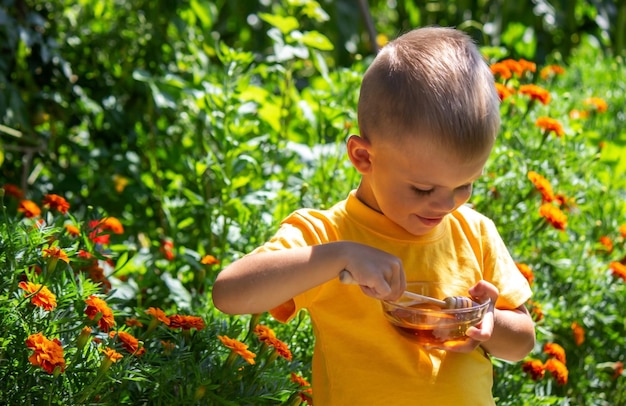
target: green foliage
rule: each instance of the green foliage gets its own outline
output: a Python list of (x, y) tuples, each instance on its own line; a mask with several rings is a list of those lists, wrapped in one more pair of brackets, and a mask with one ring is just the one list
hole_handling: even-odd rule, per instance
[[(3, 207), (0, 234), (0, 315), (0, 403), (5, 404), (86, 404), (92, 402), (106, 404), (277, 404), (299, 398), (297, 385), (290, 380), (290, 372), (302, 374), (303, 364), (296, 358), (285, 368), (279, 366), (286, 361), (279, 357), (278, 348), (259, 339), (251, 330), (265, 318), (257, 315), (246, 325), (243, 319), (227, 321), (210, 306), (207, 296), (199, 293), (210, 283), (206, 278), (199, 279), (216, 260), (202, 262), (189, 253), (176, 259), (167, 255), (167, 249), (142, 248), (136, 255), (124, 248), (134, 246), (122, 236), (123, 230), (115, 227), (116, 235), (106, 228), (106, 220), (80, 220), (54, 205), (45, 205), (41, 214), (17, 214), (15, 198), (9, 197), (7, 202), (0, 198)], [(256, 355), (254, 365), (249, 365), (220, 343), (218, 336), (242, 337), (245, 333), (245, 340)], [(54, 358), (49, 347), (38, 347), (28, 343), (38, 334), (59, 343), (62, 356)], [(102, 299), (112, 313), (111, 319), (106, 319), (106, 311), (99, 306), (95, 314), (87, 309), (93, 296)], [(162, 318), (150, 312), (149, 307), (163, 309)], [(193, 318), (177, 325), (174, 320), (182, 315)], [(300, 357), (305, 350), (294, 346), (293, 354)], [(202, 317), (188, 315), (194, 311), (201, 311)], [(298, 325), (294, 325), (291, 335), (297, 335)], [(71, 233), (66, 225), (78, 227)], [(183, 284), (190, 274), (196, 277)], [(46, 358), (53, 364), (46, 369)], [(193, 271), (189, 269), (192, 264), (198, 265)]]
[[(626, 326), (619, 315), (626, 304), (626, 287), (613, 268), (615, 263), (626, 261), (626, 221), (625, 191), (618, 167), (620, 163), (607, 154), (609, 147), (624, 151), (623, 115), (614, 114), (626, 94), (606, 78), (624, 74), (623, 68), (603, 58), (590, 47), (580, 51), (565, 73), (542, 78), (538, 74), (512, 78), (503, 82), (513, 89), (531, 81), (550, 91), (551, 101), (545, 105), (519, 93), (504, 99), (502, 107), (503, 124), (501, 135), (488, 165), (485, 181), (478, 184), (472, 200), (478, 209), (496, 222), (515, 259), (532, 269), (534, 295), (531, 308), (535, 310), (538, 343), (531, 357), (545, 361), (544, 345), (555, 342), (565, 349), (570, 383), (561, 386), (548, 378), (531, 384), (519, 376), (519, 366), (499, 362), (496, 371), (498, 404), (519, 405), (519, 393), (531, 395), (525, 404), (585, 404), (601, 405), (618, 404), (626, 400), (626, 387), (622, 376), (615, 375), (616, 362), (624, 362), (623, 344), (606, 344), (626, 335)], [(535, 171), (547, 179), (555, 195), (563, 201), (560, 207), (568, 218), (565, 230), (558, 230), (548, 225), (538, 210), (547, 201), (529, 179), (529, 171)], [(562, 136), (537, 126), (539, 117), (549, 117), (558, 121), (565, 130)], [(608, 106), (606, 112), (592, 104), (590, 98), (601, 96)], [(574, 332), (575, 324), (584, 329), (584, 342), (577, 342)], [(598, 61), (593, 67), (589, 61)]]

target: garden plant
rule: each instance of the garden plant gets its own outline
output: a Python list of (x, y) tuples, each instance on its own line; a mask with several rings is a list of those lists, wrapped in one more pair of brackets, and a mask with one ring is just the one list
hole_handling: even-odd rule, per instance
[[(343, 9), (312, 1), (269, 2), (232, 23), (223, 13), (236, 11), (233, 3), (196, 0), (167, 2), (83, 1), (35, 2), (0, 0), (0, 211), (0, 405), (122, 404), (275, 405), (313, 404), (316, 395), (310, 383), (312, 327), (304, 311), (291, 324), (279, 324), (267, 314), (227, 316), (213, 308), (211, 285), (220, 269), (267, 239), (289, 212), (300, 207), (328, 207), (340, 199), (359, 179), (344, 155), (344, 140), (358, 131), (355, 112), (360, 79), (373, 55), (360, 39), (353, 48), (339, 49), (339, 39), (349, 35), (348, 29), (324, 31)], [(576, 41), (543, 50), (539, 35), (525, 41), (532, 14), (482, 44), (501, 98), (502, 128), (483, 177), (476, 182), (470, 205), (493, 219), (534, 293), (529, 307), (536, 323), (537, 346), (523, 362), (509, 363), (494, 359), (494, 394), (498, 405), (613, 405), (626, 404), (626, 317), (626, 115), (626, 86), (619, 27), (577, 31)], [(394, 16), (405, 15), (412, 26), (438, 17), (405, 5), (385, 14), (381, 2), (371, 2), (381, 45), (397, 33)], [(605, 9), (577, 0), (576, 15), (552, 34), (582, 27), (577, 18), (599, 17)], [(496, 18), (475, 10), (467, 31), (479, 32), (479, 41), (492, 34), (479, 19)], [(437, 14), (453, 25), (454, 12)], [(244, 26), (237, 38), (232, 24)]]

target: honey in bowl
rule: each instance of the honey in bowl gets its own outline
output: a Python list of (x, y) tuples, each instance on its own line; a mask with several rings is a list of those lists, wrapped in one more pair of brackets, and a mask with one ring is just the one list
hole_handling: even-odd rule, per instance
[[(443, 346), (450, 348), (462, 345), (469, 339), (465, 334), (468, 328), (477, 324), (481, 321), (490, 302), (480, 303), (473, 302), (472, 308), (447, 309), (434, 305), (403, 298), (397, 302), (382, 301), (383, 311), (386, 318), (393, 325), (403, 334), (415, 339), (419, 344), (429, 346)], [(442, 300), (445, 295), (441, 294), (436, 295), (431, 292), (427, 292), (424, 287), (419, 293), (430, 293)]]

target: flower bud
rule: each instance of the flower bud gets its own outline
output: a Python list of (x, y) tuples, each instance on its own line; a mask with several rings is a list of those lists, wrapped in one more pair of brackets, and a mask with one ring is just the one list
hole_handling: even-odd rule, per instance
[(77, 340), (77, 347), (79, 351), (82, 351), (85, 346), (87, 343), (90, 337), (92, 330), (90, 327), (84, 327), (81, 331)]

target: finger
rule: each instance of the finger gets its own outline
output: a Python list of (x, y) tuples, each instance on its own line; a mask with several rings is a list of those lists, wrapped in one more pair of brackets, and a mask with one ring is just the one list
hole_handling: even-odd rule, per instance
[(466, 335), (472, 339), (480, 342), (484, 342), (490, 339), (493, 332), (494, 324), (494, 317), (493, 312), (488, 312), (484, 317), (481, 323), (475, 326), (469, 327), (466, 332)]
[(494, 303), (498, 300), (499, 293), (498, 289), (493, 285), (487, 281), (481, 280), (475, 285), (469, 289), (468, 293), (473, 297), (477, 299), (481, 302), (484, 302), (487, 298), (491, 299), (492, 303)]
[(394, 300), (398, 299), (402, 295), (406, 288), (406, 282), (405, 273), (401, 267), (397, 272), (391, 275), (390, 284), (390, 292), (388, 300)]
[(361, 291), (368, 296), (381, 300), (385, 300), (389, 295), (391, 290), (390, 289), (388, 285), (384, 284), (384, 287), (381, 289), (375, 289), (377, 288), (361, 285)]

